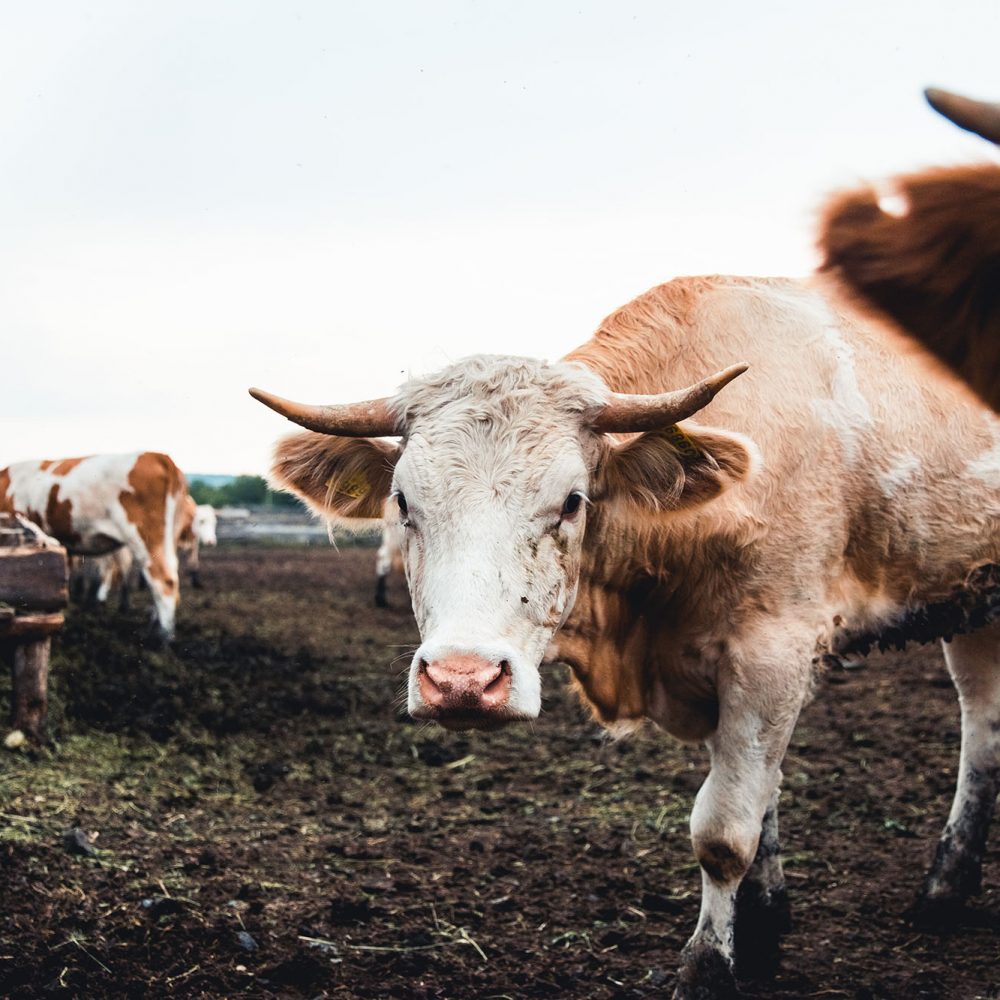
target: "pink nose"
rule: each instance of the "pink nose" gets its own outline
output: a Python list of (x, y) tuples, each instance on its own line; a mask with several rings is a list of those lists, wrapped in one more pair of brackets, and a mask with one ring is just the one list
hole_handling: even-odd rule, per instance
[(453, 654), (431, 662), (420, 660), (419, 681), (420, 695), (426, 706), (435, 710), (436, 714), (491, 714), (502, 710), (509, 702), (511, 690), (511, 668), (507, 660), (489, 660), (473, 654)]

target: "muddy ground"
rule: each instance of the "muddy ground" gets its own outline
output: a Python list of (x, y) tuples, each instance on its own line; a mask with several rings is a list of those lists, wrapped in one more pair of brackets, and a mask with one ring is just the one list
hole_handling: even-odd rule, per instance
[[(393, 610), (371, 607), (373, 550), (233, 548), (204, 555), (206, 591), (184, 593), (176, 647), (165, 654), (143, 648), (144, 609), (126, 615), (72, 613), (52, 659), (52, 749), (0, 756), (0, 996), (51, 998), (120, 996), (408, 998), (632, 998), (669, 996), (677, 954), (697, 920), (699, 878), (687, 844), (686, 818), (706, 765), (703, 755), (651, 730), (625, 742), (606, 743), (566, 689), (561, 670), (547, 671), (545, 711), (537, 724), (485, 735), (450, 734), (410, 722), (399, 714), (399, 693), (415, 630), (397, 581)], [(825, 675), (797, 731), (787, 763), (782, 808), (783, 838), (794, 916), (781, 970), (769, 984), (745, 984), (747, 996), (765, 998), (987, 998), (1000, 994), (1000, 836), (987, 856), (984, 893), (946, 937), (919, 933), (902, 920), (949, 805), (958, 753), (958, 709), (937, 650), (924, 650)]]

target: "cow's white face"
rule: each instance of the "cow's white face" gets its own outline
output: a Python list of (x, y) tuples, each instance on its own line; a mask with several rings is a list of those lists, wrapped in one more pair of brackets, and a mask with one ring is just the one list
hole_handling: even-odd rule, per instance
[(192, 526), (192, 530), (199, 542), (205, 546), (217, 546), (217, 516), (213, 507), (207, 503), (197, 506)]
[(403, 527), (402, 550), (422, 643), (412, 661), (408, 683), (408, 708), (413, 717), (437, 720), (450, 727), (487, 727), (538, 716), (541, 701), (539, 667), (546, 645), (574, 605), (593, 469), (601, 440), (585, 427), (585, 415), (600, 406), (607, 390), (591, 373), (569, 365), (548, 366), (531, 360), (491, 358), (405, 387), (397, 403), (407, 414), (408, 434), (391, 483)]
[(706, 502), (749, 472), (752, 462), (746, 441), (721, 431), (680, 435), (675, 426), (648, 432), (620, 445), (591, 429), (609, 394), (606, 386), (589, 370), (572, 364), (488, 356), (467, 359), (432, 377), (408, 383), (391, 404), (407, 430), (400, 447), (378, 440), (302, 434), (285, 439), (276, 448), (272, 481), (297, 493), (319, 511), (347, 517), (379, 517), (387, 493), (396, 502), (403, 527), (402, 552), (422, 642), (412, 660), (408, 681), (408, 709), (414, 717), (434, 720), (452, 728), (492, 728), (513, 720), (536, 718), (540, 709), (540, 664), (551, 638), (572, 610), (580, 577), (589, 503), (615, 503), (635, 516)]
[(402, 548), (414, 611), (423, 642), (413, 658), (408, 685), (408, 708), (413, 717), (439, 720), (449, 726), (486, 725), (536, 717), (540, 709), (539, 665), (545, 648), (572, 608), (578, 583), (591, 476), (578, 428), (554, 429), (528, 425), (516, 434), (516, 447), (490, 440), (491, 434), (470, 432), (460, 469), (449, 446), (436, 440), (436, 428), (413, 432), (396, 467), (392, 488), (403, 528)]

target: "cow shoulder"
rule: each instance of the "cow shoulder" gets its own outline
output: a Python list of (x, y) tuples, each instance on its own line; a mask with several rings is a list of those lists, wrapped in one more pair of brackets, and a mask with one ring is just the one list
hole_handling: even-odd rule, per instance
[(399, 445), (378, 439), (337, 437), (309, 431), (292, 435), (279, 440), (275, 447), (270, 477), (271, 485), (299, 496), (309, 507), (322, 516), (374, 519), (381, 518), (383, 504), (391, 489), (393, 470), (400, 453)]

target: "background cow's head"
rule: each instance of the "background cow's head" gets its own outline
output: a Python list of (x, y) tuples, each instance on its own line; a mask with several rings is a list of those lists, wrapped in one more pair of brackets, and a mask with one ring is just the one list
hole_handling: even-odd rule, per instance
[(209, 504), (199, 504), (196, 509), (193, 525), (193, 530), (199, 542), (207, 546), (217, 546), (217, 515), (215, 509)]
[[(680, 430), (676, 423), (705, 406), (722, 387), (746, 369), (739, 365), (686, 389), (651, 397), (610, 393), (598, 377), (580, 365), (478, 355), (432, 376), (411, 381), (392, 399), (338, 407), (307, 407), (252, 390), (256, 398), (313, 431), (287, 437), (277, 443), (271, 481), (303, 498), (319, 514), (344, 518), (378, 518), (386, 495), (393, 497), (405, 530), (402, 546), (415, 614), (423, 641), (412, 661), (407, 694), (410, 714), (456, 728), (489, 728), (511, 720), (537, 717), (540, 707), (539, 665), (549, 641), (572, 609), (579, 579), (589, 505), (618, 503), (647, 512), (674, 512), (707, 502), (750, 472), (752, 450), (739, 435), (701, 429)], [(355, 435), (400, 435), (400, 443)], [(606, 432), (632, 435), (621, 441)]]

